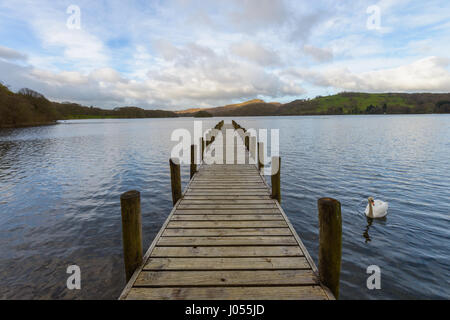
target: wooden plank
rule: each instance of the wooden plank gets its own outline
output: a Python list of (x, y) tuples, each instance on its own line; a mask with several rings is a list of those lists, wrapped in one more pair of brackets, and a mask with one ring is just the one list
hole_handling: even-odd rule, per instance
[(229, 174), (235, 176), (258, 178), (259, 177), (255, 174), (257, 170), (253, 169), (253, 170), (244, 169), (239, 171), (231, 170), (223, 170), (203, 171), (199, 171), (199, 173), (198, 177), (205, 176), (227, 176), (227, 174)]
[(192, 196), (270, 196), (270, 192), (266, 190), (262, 189), (258, 190), (248, 190), (250, 189), (242, 190), (234, 190), (228, 189), (230, 190), (224, 189), (225, 190), (211, 189), (199, 190), (191, 189), (187, 194), (187, 195)]
[(281, 215), (259, 215), (261, 214), (247, 215), (243, 214), (239, 215), (235, 215), (225, 214), (221, 215), (215, 214), (205, 214), (201, 215), (197, 214), (177, 214), (172, 217), (171, 221), (260, 221), (265, 220), (276, 221), (280, 220), (285, 221)]
[(238, 236), (234, 237), (161, 237), (158, 242), (157, 246), (238, 246), (245, 245), (249, 246), (258, 245), (296, 245), (297, 243), (294, 237), (290, 236)]
[(166, 229), (170, 229), (174, 228), (179, 229), (181, 228), (186, 229), (192, 228), (196, 229), (207, 228), (287, 228), (288, 226), (285, 221), (170, 221)]
[(243, 199), (245, 200), (239, 199), (217, 199), (213, 200), (211, 199), (207, 200), (201, 199), (184, 199), (181, 201), (181, 205), (188, 205), (192, 204), (205, 205), (220, 205), (241, 204), (274, 204), (274, 200), (270, 199)]
[(195, 178), (193, 183), (202, 182), (209, 182), (207, 181), (216, 182), (220, 181), (225, 182), (227, 182), (232, 183), (230, 182), (252, 183), (256, 183), (261, 182), (263, 181), (259, 178), (247, 177), (249, 178), (243, 177), (237, 177), (239, 176), (233, 177), (228, 176), (226, 177), (216, 177), (209, 175), (208, 176)]
[(201, 174), (196, 177), (194, 181), (195, 182), (200, 182), (203, 180), (214, 180), (217, 182), (221, 181), (222, 182), (230, 182), (234, 181), (239, 182), (244, 182), (253, 181), (262, 182), (261, 178), (257, 176), (253, 173), (249, 174), (235, 174), (229, 173), (231, 174)]
[(219, 237), (242, 236), (288, 236), (292, 235), (290, 229), (286, 227), (287, 228), (234, 228), (222, 229), (218, 228), (186, 229), (187, 228), (179, 229), (170, 229), (168, 228), (164, 230), (163, 236), (170, 237), (180, 236), (197, 237)]
[(251, 214), (266, 215), (279, 214), (279, 210), (275, 208), (267, 208), (261, 209), (255, 208), (257, 209), (235, 209), (231, 210), (225, 209), (203, 209), (193, 210), (177, 209), (175, 213), (176, 215), (193, 214), (223, 215), (224, 214), (230, 215)]
[(260, 177), (255, 174), (246, 174), (248, 175), (240, 174), (233, 175), (231, 174), (220, 174), (222, 175), (216, 174), (200, 174), (193, 179), (194, 183), (197, 182), (205, 180), (215, 180), (216, 182), (221, 181), (229, 182), (236, 181), (240, 182), (238, 181), (246, 182), (251, 181), (262, 182), (262, 181), (261, 177)]
[(256, 286), (279, 285), (317, 285), (318, 281), (312, 270), (261, 270), (243, 271), (239, 270), (229, 271), (209, 271), (145, 271), (140, 274), (135, 282), (135, 286), (144, 287), (168, 287), (173, 286), (177, 287), (208, 286)]
[(244, 184), (236, 185), (238, 184), (227, 185), (223, 184), (219, 185), (204, 184), (195, 184), (190, 187), (191, 190), (200, 189), (205, 189), (209, 190), (222, 189), (230, 190), (237, 189), (268, 189), (262, 184)]
[(202, 209), (225, 209), (229, 210), (240, 209), (257, 209), (276, 208), (276, 206), (271, 204), (239, 204), (231, 205), (233, 204), (227, 205), (221, 204), (217, 205), (211, 204), (196, 204), (188, 205), (180, 204), (177, 208), (184, 209), (189, 209), (193, 210)]
[(235, 257), (231, 258), (227, 257), (215, 258), (160, 258), (156, 258), (150, 257), (142, 270), (254, 270), (289, 269), (311, 269), (307, 261), (304, 257)]
[(199, 188), (189, 188), (187, 192), (187, 195), (213, 195), (217, 194), (222, 195), (263, 195), (270, 194), (269, 190), (260, 188), (248, 188), (245, 187), (241, 188), (227, 189)]
[(252, 195), (248, 196), (236, 195), (232, 196), (222, 195), (187, 195), (182, 199), (187, 200), (245, 200), (271, 200), (270, 196), (268, 195)]
[(162, 247), (158, 246), (154, 248), (151, 256), (154, 257), (260, 257), (283, 256), (287, 257), (290, 256), (303, 256), (303, 253), (298, 246), (240, 246), (237, 251), (235, 247), (191, 247)]
[(188, 300), (282, 300), (323, 300), (327, 298), (320, 286), (273, 286), (269, 287), (210, 287), (200, 288), (196, 287), (192, 288), (132, 288), (126, 299), (133, 300)]

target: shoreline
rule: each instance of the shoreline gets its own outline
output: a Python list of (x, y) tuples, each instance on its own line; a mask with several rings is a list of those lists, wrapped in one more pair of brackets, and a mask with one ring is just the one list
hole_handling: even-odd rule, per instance
[(9, 129), (22, 128), (39, 126), (56, 125), (58, 120), (54, 120), (56, 121), (47, 122), (43, 122), (27, 123), (23, 123), (11, 125), (0, 125), (0, 129)]
[[(0, 129), (10, 129), (31, 127), (40, 126), (54, 125), (58, 124), (58, 121), (79, 120), (89, 120), (124, 119), (168, 119), (187, 118), (202, 119), (197, 117), (191, 116), (181, 116), (177, 117), (164, 117), (132, 118), (108, 117), (94, 117), (96, 118), (89, 117), (81, 118), (60, 119), (53, 121), (47, 122), (25, 123), (18, 124), (12, 125), (0, 125)], [(253, 117), (284, 117), (307, 116), (309, 117), (314, 116), (362, 116), (366, 115), (370, 116), (397, 115), (441, 115), (450, 114), (450, 113), (396, 113), (374, 114), (361, 114), (300, 114), (278, 115), (219, 115), (206, 118), (220, 118)]]

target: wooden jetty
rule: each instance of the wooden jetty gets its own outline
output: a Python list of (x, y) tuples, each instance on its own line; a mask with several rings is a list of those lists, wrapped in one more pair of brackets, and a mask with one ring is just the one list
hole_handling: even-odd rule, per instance
[[(271, 190), (260, 171), (261, 165), (249, 164), (249, 159), (255, 159), (257, 148), (250, 148), (251, 140), (243, 135), (244, 130), (240, 131), (235, 143), (229, 143), (213, 138), (203, 146), (203, 162), (198, 167), (192, 162), (191, 169), (192, 178), (182, 194), (180, 185), (178, 164), (171, 159), (172, 192), (175, 206), (143, 258), (141, 249), (139, 192), (128, 193), (123, 196), (122, 210), (125, 258), (128, 282), (119, 299), (149, 299), (153, 300), (168, 299), (208, 300), (219, 299), (223, 300), (312, 299), (334, 299), (337, 291), (328, 289), (336, 279), (335, 274), (328, 275), (331, 268), (324, 269), (325, 278), (321, 277), (313, 261), (280, 205), (279, 173), (272, 176), (272, 184), (275, 190)], [(320, 259), (324, 260), (324, 268), (331, 263), (336, 272), (335, 252), (328, 255), (326, 245), (321, 246)], [(224, 157), (224, 164), (208, 164), (208, 151), (213, 149)], [(225, 124), (222, 120), (215, 128), (222, 130), (224, 138), (226, 129), (242, 129), (237, 123)], [(227, 151), (234, 147), (234, 159), (226, 159)], [(324, 212), (332, 199), (322, 199), (325, 203)], [(127, 201), (134, 201), (134, 206), (130, 207)], [(137, 217), (130, 223), (129, 215)], [(195, 152), (194, 146), (190, 149)]]

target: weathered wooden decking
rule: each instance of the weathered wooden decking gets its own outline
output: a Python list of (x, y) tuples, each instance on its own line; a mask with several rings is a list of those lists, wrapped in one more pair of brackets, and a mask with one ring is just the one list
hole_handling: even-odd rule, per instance
[[(188, 185), (181, 199), (176, 204), (144, 257), (144, 263), (134, 274), (123, 291), (120, 299), (311, 299), (335, 299), (329, 290), (319, 284), (316, 267), (278, 202), (271, 198), (269, 187), (255, 165), (251, 164), (236, 164), (249, 157), (242, 140), (238, 138), (238, 142), (236, 147), (224, 142), (225, 147), (215, 151), (225, 154), (228, 148), (237, 148), (234, 164), (212, 165), (202, 165)], [(222, 142), (217, 140), (208, 147), (213, 148)], [(225, 125), (222, 130), (233, 128), (231, 125)], [(208, 157), (208, 148), (205, 157)]]

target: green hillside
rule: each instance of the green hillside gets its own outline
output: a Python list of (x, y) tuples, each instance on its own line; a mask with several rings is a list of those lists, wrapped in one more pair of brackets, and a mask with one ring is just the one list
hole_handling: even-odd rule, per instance
[[(285, 104), (273, 103), (267, 103), (261, 100), (251, 100), (243, 103), (213, 108), (203, 109), (215, 116), (266, 116), (289, 115), (315, 115), (338, 114), (410, 114), (433, 113), (450, 113), (450, 94), (415, 93), (411, 94), (401, 93), (379, 93), (381, 94), (344, 92), (335, 95), (327, 96), (319, 96), (313, 99), (306, 99), (296, 100)], [(180, 116), (193, 116), (192, 112), (181, 111), (177, 112)]]
[(65, 119), (133, 118), (162, 118), (184, 116), (206, 117), (215, 116), (219, 117), (232, 116), (268, 116), (301, 115), (352, 114), (409, 114), (432, 113), (450, 113), (450, 93), (435, 94), (429, 93), (416, 93), (412, 94), (400, 93), (383, 93), (377, 94), (345, 92), (329, 96), (320, 96), (313, 99), (296, 100), (285, 104), (269, 103), (256, 99), (237, 104), (228, 105), (214, 108), (200, 109), (193, 109), (175, 112), (160, 110), (145, 110), (134, 106), (116, 108), (112, 110), (107, 110), (94, 107), (88, 107), (73, 103), (63, 103), (51, 102), (42, 95), (30, 89), (22, 89), (17, 93), (10, 91), (7, 87), (0, 84), (0, 127), (9, 127), (46, 124)]
[(324, 97), (320, 96), (310, 100), (298, 100), (279, 106), (278, 115), (299, 115), (306, 114), (310, 115), (327, 114), (398, 114), (421, 113), (450, 113), (450, 93), (442, 94), (420, 93), (409, 94), (401, 93), (382, 93), (378, 94), (366, 93), (357, 93), (345, 92), (334, 95)]

